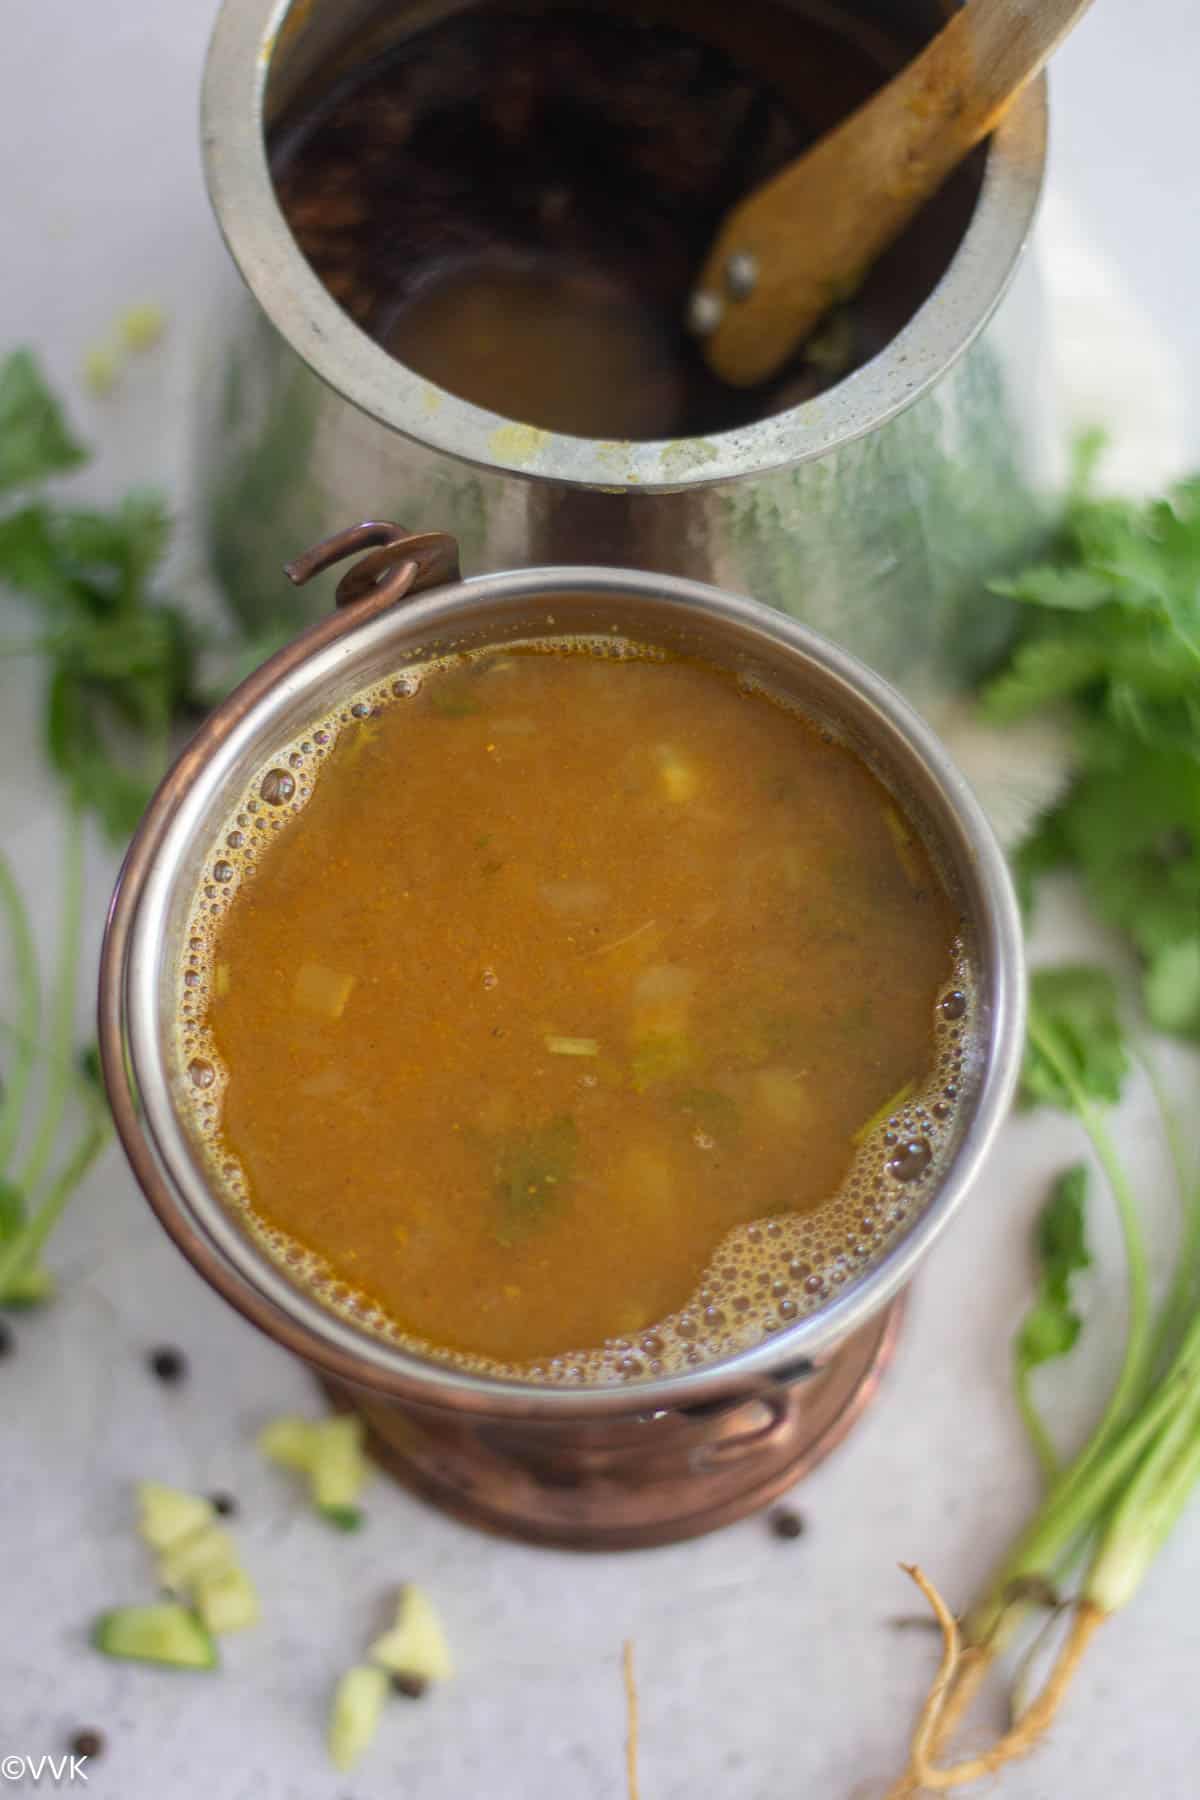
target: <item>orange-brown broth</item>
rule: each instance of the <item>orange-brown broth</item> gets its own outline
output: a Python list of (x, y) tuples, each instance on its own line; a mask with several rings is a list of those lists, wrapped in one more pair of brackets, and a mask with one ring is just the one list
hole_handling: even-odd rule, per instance
[[(558, 652), (496, 654), (397, 685), (407, 696), (344, 723), (301, 812), (268, 838), (218, 926), (204, 1024), (220, 1068), (219, 1153), (239, 1166), (250, 1210), (412, 1340), (516, 1366), (646, 1331), (694, 1297), (723, 1237), (748, 1221), (819, 1210), (845, 1182), (863, 1125), (900, 1090), (927, 1082), (936, 1065), (935, 1007), (954, 974), (958, 918), (926, 854), (877, 779), (854, 754), (785, 708), (700, 665)], [(722, 1305), (746, 1311), (750, 1297), (724, 1291)]]

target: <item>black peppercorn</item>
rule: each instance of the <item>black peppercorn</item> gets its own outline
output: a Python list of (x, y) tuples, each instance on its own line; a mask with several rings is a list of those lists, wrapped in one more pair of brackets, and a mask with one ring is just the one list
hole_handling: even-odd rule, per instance
[(148, 1359), (150, 1370), (159, 1381), (168, 1384), (174, 1384), (183, 1380), (187, 1373), (187, 1361), (182, 1352), (172, 1347), (160, 1347), (151, 1352)]
[(802, 1515), (792, 1509), (785, 1507), (778, 1507), (770, 1514), (770, 1527), (774, 1535), (781, 1540), (791, 1541), (801, 1537), (806, 1529), (806, 1523)]

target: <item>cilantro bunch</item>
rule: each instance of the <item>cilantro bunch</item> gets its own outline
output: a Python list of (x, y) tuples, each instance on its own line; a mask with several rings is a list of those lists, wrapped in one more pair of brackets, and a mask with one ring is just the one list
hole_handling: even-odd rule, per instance
[(1145, 503), (1093, 496), (1089, 482), (1102, 442), (1094, 435), (1083, 444), (1060, 530), (1047, 561), (991, 587), (1023, 603), (1024, 615), (1016, 647), (982, 692), (983, 709), (996, 722), (1014, 720), (1051, 706), (1070, 706), (1075, 728), (1076, 775), (1063, 801), (1045, 815), (1017, 857), (1027, 896), (1041, 873), (1058, 866), (1076, 871), (1098, 916), (1128, 935), (1144, 962), (1144, 999), (1151, 1023), (1165, 1031), (1200, 1039), (1200, 475), (1180, 483), (1167, 497)]
[[(18, 350), (0, 361), (0, 588), (15, 597), (27, 623), (20, 635), (0, 641), (0, 664), (12, 675), (33, 663), (43, 684), (42, 731), (45, 750), (65, 793), (57, 950), (51, 981), (43, 986), (26, 899), (9, 860), (0, 851), (0, 930), (7, 930), (14, 977), (0, 1019), (0, 1304), (28, 1304), (47, 1297), (51, 1283), (39, 1260), (42, 1247), (71, 1194), (111, 1134), (94, 1051), (75, 1048), (74, 1029), (82, 927), (84, 834), (90, 818), (115, 845), (129, 837), (166, 763), (171, 728), (200, 709), (197, 636), (181, 609), (156, 593), (155, 578), (171, 527), (164, 500), (153, 492), (133, 492), (109, 509), (79, 507), (60, 499), (56, 482), (88, 461), (29, 350)], [(68, 1115), (77, 1116), (76, 1136), (62, 1147)]]
[[(1186, 1167), (1177, 1122), (1144, 1055), (1175, 1173), (1183, 1220), (1171, 1278), (1163, 1299), (1153, 1307), (1137, 1181), (1104, 1116), (1126, 1084), (1132, 1063), (1112, 977), (1103, 969), (1072, 965), (1034, 973), (1022, 1100), (1072, 1112), (1089, 1139), (1116, 1206), (1125, 1254), (1128, 1308), (1122, 1360), (1101, 1415), (1081, 1449), (1064, 1463), (1034, 1400), (1030, 1377), (1036, 1367), (1071, 1352), (1083, 1329), (1073, 1296), (1073, 1280), (1090, 1262), (1085, 1233), (1086, 1172), (1073, 1167), (1057, 1180), (1034, 1230), (1037, 1291), (1011, 1348), (1016, 1399), (1046, 1483), (1044, 1499), (1000, 1558), (975, 1603), (957, 1620), (919, 1568), (910, 1571), (932, 1606), (943, 1633), (943, 1663), (913, 1732), (908, 1765), (893, 1796), (966, 1786), (1028, 1752), (1051, 1725), (1094, 1633), (1131, 1599), (1200, 1482), (1200, 1185)], [(1060, 529), (1047, 561), (991, 586), (1025, 607), (1016, 643), (982, 690), (982, 708), (997, 723), (1064, 707), (1073, 722), (1076, 760), (1072, 783), (1016, 853), (1017, 872), (1027, 906), (1043, 873), (1060, 867), (1075, 874), (1098, 915), (1125, 935), (1141, 958), (1146, 1017), (1158, 1029), (1200, 1040), (1200, 477), (1179, 483), (1166, 498), (1148, 502), (1096, 498), (1089, 487), (1100, 439), (1083, 445)], [(1062, 1647), (1042, 1688), (989, 1749), (949, 1765), (938, 1761), (990, 1666), (1038, 1607), (1069, 1619)]]

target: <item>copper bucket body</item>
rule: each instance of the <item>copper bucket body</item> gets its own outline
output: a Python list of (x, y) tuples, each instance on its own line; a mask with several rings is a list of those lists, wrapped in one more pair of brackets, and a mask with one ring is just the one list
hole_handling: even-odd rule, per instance
[[(162, 783), (131, 846), (113, 899), (102, 958), (99, 1015), (102, 1062), (117, 1126), (133, 1170), (162, 1223), (203, 1276), (252, 1322), (309, 1362), (337, 1403), (363, 1412), (378, 1461), (421, 1494), (473, 1523), (548, 1544), (603, 1549), (655, 1544), (708, 1531), (769, 1503), (841, 1440), (872, 1396), (897, 1338), (900, 1294), (969, 1188), (1010, 1101), (1024, 1041), (1020, 922), (1003, 856), (976, 801), (933, 734), (891, 688), (843, 651), (769, 608), (699, 583), (618, 569), (557, 567), (458, 580), (453, 539), (374, 523), (352, 528), (291, 566), (300, 580), (353, 552), (370, 551), (339, 586), (340, 607), (259, 669), (211, 716)], [(768, 682), (859, 747), (917, 824), (960, 907), (973, 957), (976, 991), (963, 1074), (963, 1103), (947, 1156), (922, 1209), (866, 1269), (813, 1311), (745, 1350), (676, 1375), (572, 1387), (486, 1376), (404, 1349), (322, 1306), (254, 1241), (215, 1188), (187, 1124), (174, 1019), (180, 942), (195, 885), (235, 796), (286, 742), (378, 679), (448, 648), (508, 644), (541, 635), (550, 612), (556, 636), (612, 630)]]

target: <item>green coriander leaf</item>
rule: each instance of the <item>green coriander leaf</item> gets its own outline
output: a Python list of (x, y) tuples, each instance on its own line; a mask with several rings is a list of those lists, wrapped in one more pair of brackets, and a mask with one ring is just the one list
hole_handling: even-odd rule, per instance
[(1072, 447), (1070, 474), (1068, 488), (1070, 500), (1077, 502), (1089, 496), (1096, 470), (1108, 445), (1108, 435), (1103, 428), (1091, 427), (1079, 433)]
[(1085, 636), (1063, 632), (1028, 638), (1017, 646), (1007, 667), (984, 686), (980, 699), (986, 715), (997, 723), (1011, 722), (1052, 703), (1062, 701), (1081, 692), (1100, 679), (1106, 667), (1105, 648)]
[(1034, 1233), (1034, 1249), (1038, 1272), (1037, 1294), (1018, 1332), (1014, 1349), (1018, 1373), (1071, 1350), (1081, 1330), (1081, 1320), (1071, 1305), (1071, 1277), (1091, 1264), (1085, 1236), (1084, 1219), (1088, 1172), (1082, 1163), (1067, 1170), (1054, 1185), (1050, 1197), (1039, 1216)]
[(1166, 945), (1151, 957), (1144, 978), (1144, 996), (1149, 1019), (1158, 1029), (1179, 1035), (1200, 1039), (1200, 929), (1195, 935)]
[(164, 497), (154, 490), (134, 490), (109, 511), (60, 510), (56, 518), (55, 538), (61, 557), (93, 597), (95, 611), (128, 614), (141, 604), (149, 577), (163, 556), (172, 526)]
[(0, 583), (59, 607), (70, 599), (70, 585), (53, 540), (47, 507), (34, 503), (10, 513), (0, 520)]
[(578, 1130), (572, 1117), (562, 1115), (530, 1131), (514, 1134), (504, 1145), (494, 1163), (495, 1196), (500, 1216), (495, 1235), (501, 1244), (509, 1248), (534, 1230), (561, 1198), (562, 1191), (573, 1175), (578, 1147)]
[(86, 460), (87, 454), (71, 435), (58, 402), (48, 386), (31, 351), (21, 348), (0, 360), (0, 491), (31, 484), (74, 468)]
[[(1118, 1100), (1129, 1065), (1112, 976), (1104, 969), (1084, 964), (1040, 969), (1033, 973), (1030, 985), (1030, 1012), (1087, 1095), (1110, 1104)], [(1051, 1062), (1032, 1042), (1027, 1044), (1020, 1091), (1025, 1105), (1044, 1103), (1072, 1111), (1072, 1098)]]
[(1032, 565), (1014, 577), (995, 579), (987, 583), (988, 591), (1026, 603), (1065, 611), (1090, 611), (1111, 601), (1113, 597), (1113, 582), (1101, 572), (1089, 568)]
[(1013, 1376), (1019, 1405), (1043, 1469), (1051, 1476), (1057, 1461), (1054, 1448), (1031, 1396), (1029, 1381), (1031, 1369), (1068, 1353), (1074, 1347), (1082, 1328), (1082, 1320), (1072, 1304), (1072, 1279), (1092, 1262), (1086, 1243), (1084, 1217), (1088, 1174), (1084, 1165), (1075, 1165), (1060, 1176), (1038, 1218), (1034, 1235), (1034, 1250), (1038, 1274), (1036, 1294), (1018, 1330), (1013, 1343)]
[(106, 746), (87, 683), (68, 669), (58, 669), (51, 675), (45, 719), (45, 743), (51, 764), (61, 777), (76, 804), (98, 816), (108, 836), (117, 844), (129, 838), (136, 828), (150, 796), (151, 784), (146, 778), (115, 761)]
[(1060, 810), (1053, 809), (1038, 820), (1033, 829), (1010, 857), (1015, 886), (1023, 914), (1028, 919), (1033, 913), (1037, 884), (1042, 876), (1060, 867), (1069, 860), (1070, 850), (1063, 833)]
[(1200, 759), (1187, 753), (1153, 750), (1123, 739), (1110, 745), (1110, 762), (1093, 753), (1093, 769), (1079, 780), (1059, 812), (1059, 826), (1072, 863), (1084, 880), (1090, 899), (1106, 922), (1127, 932), (1144, 955), (1153, 956), (1170, 945), (1194, 937), (1200, 917)]

